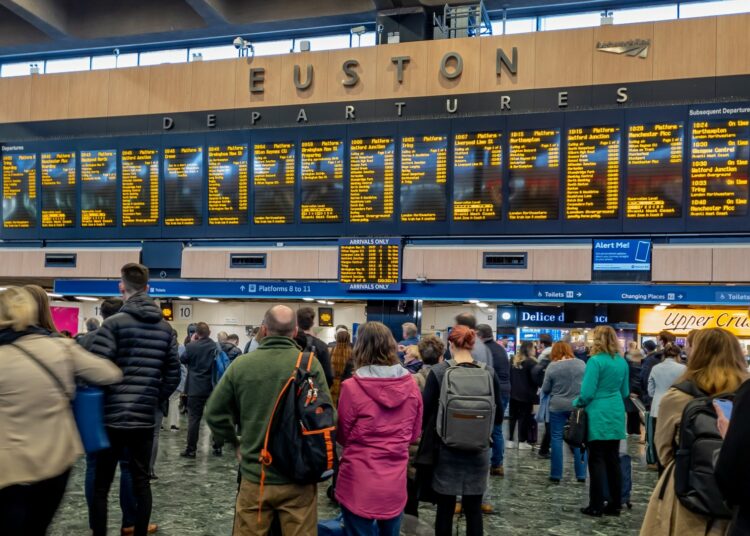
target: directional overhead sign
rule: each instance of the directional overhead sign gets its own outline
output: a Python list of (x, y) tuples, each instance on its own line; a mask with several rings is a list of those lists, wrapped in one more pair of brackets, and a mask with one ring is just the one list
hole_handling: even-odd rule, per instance
[[(617, 303), (652, 304), (666, 303), (683, 304), (713, 304), (746, 306), (750, 304), (750, 286), (670, 285), (597, 283), (583, 284), (549, 284), (450, 282), (438, 283), (404, 282), (401, 291), (392, 293), (393, 299), (414, 299), (464, 302), (471, 299), (501, 302)], [(373, 299), (383, 299), (382, 293), (346, 291), (338, 282), (284, 281), (215, 281), (160, 280), (151, 282), (150, 293), (154, 296), (175, 298), (179, 296), (224, 298), (283, 299), (319, 298), (364, 300)], [(117, 280), (56, 280), (54, 287), (56, 293), (72, 296), (113, 296), (119, 294)]]

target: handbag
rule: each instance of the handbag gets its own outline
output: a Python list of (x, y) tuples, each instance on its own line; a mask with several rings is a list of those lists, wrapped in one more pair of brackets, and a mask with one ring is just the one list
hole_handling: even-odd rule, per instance
[(573, 448), (585, 449), (585, 445), (588, 437), (588, 418), (584, 408), (574, 408), (563, 430), (563, 438), (565, 442)]
[(16, 344), (10, 344), (16, 349), (25, 355), (47, 373), (69, 403), (78, 429), (85, 452), (88, 454), (109, 448), (110, 444), (104, 425), (104, 394), (101, 388), (87, 386), (83, 387), (77, 387), (75, 396), (72, 400), (67, 393), (65, 386), (58, 376), (45, 364), (27, 350)]

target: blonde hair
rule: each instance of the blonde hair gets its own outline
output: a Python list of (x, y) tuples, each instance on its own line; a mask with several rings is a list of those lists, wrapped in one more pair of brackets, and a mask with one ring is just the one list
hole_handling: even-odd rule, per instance
[(418, 345), (410, 345), (406, 347), (404, 351), (405, 355), (409, 355), (409, 356), (419, 360), (422, 360)]
[(52, 333), (58, 333), (58, 329), (55, 325), (52, 315), (47, 294), (45, 290), (37, 285), (26, 285), (22, 288), (29, 293), (36, 303), (37, 316), (36, 320), (32, 323)]
[(614, 329), (609, 326), (599, 326), (594, 329), (593, 336), (593, 341), (591, 353), (592, 355), (601, 354), (606, 354), (612, 357), (620, 354), (620, 345)]
[(536, 362), (536, 359), (530, 354), (534, 346), (532, 341), (522, 341), (517, 350), (513, 358), (512, 365), (516, 368), (521, 368), (524, 360), (529, 359)]
[(680, 381), (690, 381), (703, 391), (710, 395), (734, 391), (748, 378), (747, 365), (739, 341), (732, 333), (722, 328), (707, 328), (695, 333), (692, 347), (692, 351), (687, 364), (687, 369)]
[(31, 294), (25, 289), (18, 287), (9, 287), (4, 291), (0, 292), (0, 329), (11, 329), (17, 332), (22, 331), (36, 323), (37, 315), (37, 307), (36, 302)]

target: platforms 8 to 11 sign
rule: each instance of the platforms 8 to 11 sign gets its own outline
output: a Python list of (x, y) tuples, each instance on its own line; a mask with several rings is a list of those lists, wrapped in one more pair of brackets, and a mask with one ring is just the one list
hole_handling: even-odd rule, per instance
[(349, 238), (339, 240), (339, 282), (345, 286), (347, 291), (397, 291), (401, 289), (401, 238)]

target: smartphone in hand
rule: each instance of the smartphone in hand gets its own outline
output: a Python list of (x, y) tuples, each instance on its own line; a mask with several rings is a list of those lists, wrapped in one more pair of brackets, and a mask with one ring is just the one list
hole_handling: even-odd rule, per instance
[(722, 411), (727, 420), (731, 420), (731, 416), (733, 407), (733, 403), (731, 400), (723, 399), (715, 399), (714, 402)]

